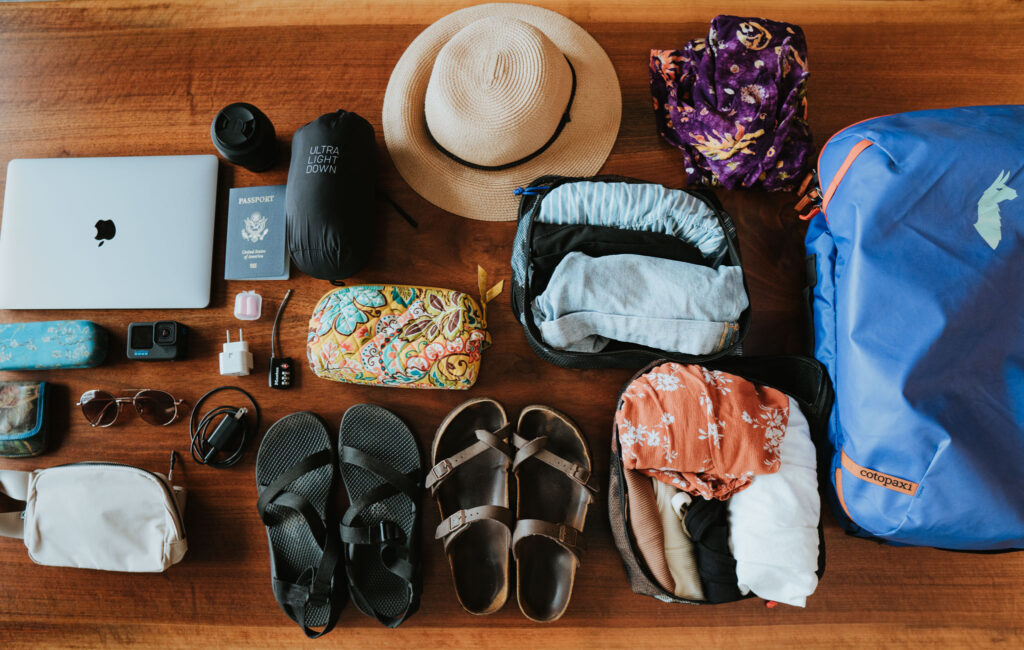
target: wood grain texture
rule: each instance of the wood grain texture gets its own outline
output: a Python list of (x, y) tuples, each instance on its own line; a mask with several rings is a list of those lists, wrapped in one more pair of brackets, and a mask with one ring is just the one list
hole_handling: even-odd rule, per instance
[[(172, 1), (148, 2), (104, 1), (0, 4), (0, 162), (26, 157), (210, 153), (209, 124), (218, 108), (233, 101), (247, 100), (267, 111), (285, 145), (296, 128), (321, 114), (341, 107), (362, 114), (380, 131), (381, 103), (390, 71), (407, 44), (427, 24), (467, 2)], [(350, 605), (324, 644), (360, 646), (809, 646), (1020, 646), (1024, 641), (1024, 555), (964, 555), (925, 549), (896, 549), (845, 537), (826, 513), (827, 573), (807, 608), (767, 608), (759, 601), (696, 608), (666, 604), (632, 594), (610, 536), (603, 494), (590, 512), (588, 548), (567, 615), (549, 627), (529, 623), (512, 602), (490, 618), (474, 618), (460, 611), (439, 544), (424, 544), (425, 587), (421, 611), (398, 630), (384, 630)], [(224, 225), (228, 187), (285, 183), (285, 162), (261, 175), (221, 163), (212, 306), (196, 311), (0, 312), (0, 322), (65, 318), (93, 319), (115, 334), (109, 362), (96, 370), (0, 373), (0, 379), (46, 379), (57, 384), (53, 451), (37, 459), (0, 461), (0, 468), (27, 469), (89, 459), (119, 461), (165, 472), (169, 449), (188, 452), (186, 425), (155, 429), (130, 418), (105, 431), (91, 430), (72, 404), (88, 388), (154, 387), (193, 401), (212, 387), (233, 382), (255, 393), (267, 424), (295, 410), (314, 410), (336, 427), (345, 408), (360, 402), (380, 403), (408, 421), (426, 447), (444, 414), (470, 396), (494, 396), (513, 413), (529, 403), (546, 403), (573, 416), (592, 441), (598, 476), (607, 478), (609, 436), (616, 392), (631, 373), (627, 370), (568, 371), (543, 363), (532, 354), (509, 309), (507, 290), (488, 313), (495, 345), (485, 354), (480, 381), (470, 392), (423, 392), (332, 384), (303, 371), (290, 393), (266, 389), (271, 314), (288, 286), (295, 290), (281, 329), (284, 353), (302, 358), (307, 317), (328, 285), (296, 273), (291, 282), (222, 282)], [(605, 170), (678, 187), (682, 179), (678, 156), (655, 133), (647, 84), (647, 52), (705, 35), (708, 21), (720, 10), (793, 21), (804, 26), (809, 44), (811, 121), (818, 142), (849, 123), (879, 114), (964, 104), (1024, 103), (1021, 33), (1024, 11), (1017, 2), (735, 2), (559, 0), (542, 3), (582, 23), (607, 50), (618, 70), (623, 93), (622, 130)], [(306, 642), (271, 597), (265, 534), (255, 511), (254, 448), (239, 467), (220, 471), (186, 462), (178, 470), (190, 489), (187, 523), (191, 548), (185, 562), (160, 575), (125, 575), (34, 566), (17, 540), (0, 540), (0, 645), (284, 646)], [(415, 231), (383, 206), (379, 213), (379, 244), (371, 265), (354, 280), (435, 285), (474, 291), (476, 263), (508, 281), (513, 223), (475, 223), (443, 212), (414, 195), (387, 161), (381, 168), (382, 184), (421, 224)], [(745, 348), (748, 353), (798, 352), (802, 341), (800, 301), (803, 226), (788, 211), (794, 196), (732, 191), (720, 195), (738, 226), (753, 307), (753, 326)], [(172, 364), (127, 362), (121, 351), (130, 320), (180, 319), (195, 332), (189, 360)], [(236, 292), (252, 287), (265, 296), (267, 317), (244, 328), (257, 357), (254, 375), (227, 382), (216, 373), (223, 329), (237, 326), (229, 303)], [(427, 503), (424, 531), (437, 524), (436, 508)]]

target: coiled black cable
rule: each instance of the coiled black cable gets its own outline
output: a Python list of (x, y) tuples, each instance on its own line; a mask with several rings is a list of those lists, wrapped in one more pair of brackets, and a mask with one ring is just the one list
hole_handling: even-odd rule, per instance
[[(231, 467), (239, 462), (243, 456), (254, 431), (258, 433), (260, 421), (260, 411), (257, 403), (250, 393), (236, 386), (221, 386), (206, 393), (194, 405), (189, 418), (190, 450), (192, 457), (197, 463), (219, 468)], [(235, 391), (245, 396), (251, 404), (251, 412), (248, 408), (226, 405), (218, 406), (199, 417), (200, 408), (212, 396), (223, 391)], [(221, 418), (212, 434), (207, 433), (210, 427), (219, 416)], [(250, 427), (248, 414), (252, 412), (254, 421)], [(228, 418), (236, 420), (237, 424), (229, 423)], [(218, 454), (228, 454), (223, 458), (217, 458)], [(238, 440), (236, 445), (231, 444), (232, 440)]]

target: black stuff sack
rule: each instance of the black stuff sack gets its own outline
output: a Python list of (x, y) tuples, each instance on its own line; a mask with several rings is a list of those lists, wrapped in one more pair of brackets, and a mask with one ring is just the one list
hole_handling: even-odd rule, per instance
[(298, 129), (293, 136), (291, 158), (285, 198), (289, 247), (292, 261), (301, 271), (316, 278), (335, 281), (347, 278), (359, 272), (368, 262), (372, 248), (377, 153), (374, 129), (370, 123), (356, 113), (341, 110), (323, 115)]

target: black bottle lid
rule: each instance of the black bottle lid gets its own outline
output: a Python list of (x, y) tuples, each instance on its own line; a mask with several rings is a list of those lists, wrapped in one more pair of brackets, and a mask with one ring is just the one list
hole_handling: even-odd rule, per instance
[(252, 104), (238, 102), (228, 105), (219, 111), (211, 125), (211, 138), (218, 151), (230, 162), (243, 166), (253, 172), (264, 171), (275, 165), (278, 149), (274, 127), (265, 114)]

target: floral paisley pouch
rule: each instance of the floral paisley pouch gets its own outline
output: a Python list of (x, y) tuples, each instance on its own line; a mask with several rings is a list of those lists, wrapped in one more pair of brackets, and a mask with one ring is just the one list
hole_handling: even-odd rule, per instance
[(455, 290), (404, 285), (359, 285), (342, 287), (329, 292), (320, 299), (310, 320), (307, 341), (307, 355), (312, 371), (322, 379), (369, 385), (445, 389), (469, 389), (477, 379), (482, 352), (492, 342), (486, 327), (485, 306), (502, 291), (503, 281), (488, 289), (484, 270), (478, 268), (479, 302), (468, 294)]

